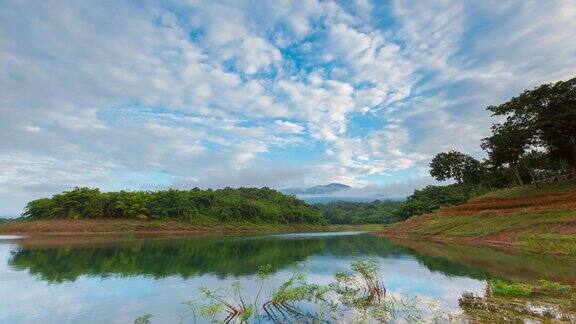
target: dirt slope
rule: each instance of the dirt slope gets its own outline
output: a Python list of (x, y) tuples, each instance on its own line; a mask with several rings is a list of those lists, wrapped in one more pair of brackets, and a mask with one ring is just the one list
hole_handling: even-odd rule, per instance
[(444, 208), (435, 213), (413, 217), (404, 222), (394, 225), (382, 233), (387, 236), (398, 237), (415, 237), (441, 241), (456, 241), (474, 243), (514, 245), (541, 252), (576, 255), (576, 181), (554, 184), (538, 188), (530, 187), (526, 196), (520, 188), (497, 191), (484, 196), (473, 199), (462, 205), (449, 208)]

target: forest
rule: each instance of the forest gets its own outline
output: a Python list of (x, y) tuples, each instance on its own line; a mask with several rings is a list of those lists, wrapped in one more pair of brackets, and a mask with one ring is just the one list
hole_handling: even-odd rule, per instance
[(388, 224), (397, 221), (397, 216), (395, 212), (401, 203), (400, 201), (388, 200), (383, 201), (375, 200), (375, 201), (366, 203), (362, 202), (357, 202), (335, 201), (325, 204), (316, 204), (315, 206), (321, 210), (328, 223), (333, 224)]
[(188, 190), (137, 191), (103, 192), (98, 189), (84, 188), (75, 188), (50, 197), (34, 200), (27, 204), (23, 217), (34, 220), (41, 219), (92, 219), (115, 218), (156, 219), (174, 219), (188, 221), (207, 221), (226, 222), (230, 221), (275, 224), (305, 223), (310, 224), (325, 224), (325, 220), (318, 209), (303, 202), (295, 197), (286, 195), (268, 188), (240, 188), (236, 189), (228, 188), (216, 190), (203, 190), (196, 188)]

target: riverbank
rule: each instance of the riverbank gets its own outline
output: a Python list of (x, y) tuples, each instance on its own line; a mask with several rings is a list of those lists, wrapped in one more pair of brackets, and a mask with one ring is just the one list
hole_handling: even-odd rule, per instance
[(381, 234), (389, 237), (477, 245), (506, 246), (531, 252), (576, 256), (576, 181), (572, 181), (559, 184), (553, 184), (538, 188), (530, 187), (526, 194), (519, 188), (496, 191), (474, 199), (462, 205), (443, 209), (434, 213), (414, 217), (385, 229)]
[(94, 219), (72, 220), (64, 219), (59, 220), (13, 221), (0, 223), (0, 234), (7, 235), (41, 235), (50, 234), (67, 235), (90, 234), (120, 234), (124, 233), (143, 234), (151, 233), (168, 234), (222, 233), (287, 232), (332, 231), (360, 230), (365, 231), (377, 231), (383, 229), (382, 225), (375, 224), (355, 225), (329, 225), (325, 226), (305, 224), (293, 224), (289, 225), (277, 224), (268, 224), (233, 222), (215, 222), (195, 223), (183, 221), (165, 220), (106, 219)]

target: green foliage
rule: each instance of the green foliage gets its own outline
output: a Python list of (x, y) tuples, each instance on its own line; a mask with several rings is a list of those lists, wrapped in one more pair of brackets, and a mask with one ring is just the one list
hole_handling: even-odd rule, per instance
[(527, 134), (532, 142), (538, 146), (544, 147), (551, 155), (568, 163), (573, 171), (576, 172), (576, 127), (573, 127), (576, 123), (576, 77), (566, 81), (561, 81), (554, 84), (544, 84), (532, 90), (527, 90), (518, 96), (505, 103), (498, 106), (487, 107), (494, 115), (506, 117), (506, 124), (511, 126), (515, 134)]
[(459, 184), (463, 186), (466, 194), (467, 186), (478, 184), (480, 182), (481, 174), (481, 163), (477, 160), (470, 156), (453, 150), (447, 153), (438, 153), (432, 160), (430, 164), (430, 174), (439, 181), (443, 181), (453, 179)]
[(380, 272), (380, 266), (375, 259), (362, 260), (358, 259), (351, 262), (351, 271), (339, 273), (335, 274), (336, 282), (331, 285), (331, 288), (340, 295), (340, 301), (346, 306), (361, 310), (366, 311), (371, 307), (380, 304), (381, 301), (385, 294), (385, 290), (379, 276)]
[(533, 291), (533, 287), (527, 284), (516, 282), (508, 282), (498, 279), (491, 279), (488, 281), (491, 291), (494, 295), (506, 297), (527, 297), (532, 295)]
[(530, 283), (514, 281), (510, 282), (499, 279), (489, 279), (488, 283), (490, 290), (494, 295), (504, 297), (529, 297), (535, 295), (549, 295), (569, 293), (573, 288), (569, 285), (541, 279), (536, 283)]
[(539, 288), (546, 291), (553, 292), (567, 292), (571, 290), (573, 288), (569, 285), (568, 285), (556, 282), (545, 280), (543, 279), (539, 281)]
[[(399, 296), (387, 295), (386, 290), (381, 281), (380, 267), (376, 259), (357, 259), (351, 263), (351, 271), (337, 274), (334, 282), (324, 285), (307, 283), (301, 268), (297, 268), (289, 279), (276, 288), (272, 288), (272, 282), (267, 283), (271, 287), (270, 298), (261, 304), (254, 302), (248, 313), (243, 311), (244, 300), (241, 291), (237, 285), (232, 285), (233, 294), (227, 293), (231, 288), (222, 288), (217, 291), (212, 291), (205, 287), (201, 288), (206, 303), (200, 305), (201, 316), (210, 322), (239, 322), (308, 323), (339, 322), (367, 323), (380, 322), (424, 322), (428, 319), (438, 322), (449, 320), (451, 315), (438, 309), (437, 303), (424, 301), (415, 296), (410, 298)], [(188, 302), (195, 310), (199, 304)], [(429, 319), (426, 312), (432, 313)]]
[(494, 124), (492, 127), (492, 136), (484, 139), (482, 143), (482, 148), (486, 150), (492, 163), (497, 166), (501, 166), (505, 165), (509, 167), (515, 175), (520, 185), (523, 186), (524, 182), (520, 174), (520, 161), (533, 141), (531, 138), (532, 135), (528, 129), (520, 127), (516, 124), (508, 121), (502, 124)]
[[(430, 185), (420, 190), (416, 190), (413, 195), (409, 196), (404, 202), (400, 204), (398, 208), (395, 212), (397, 219), (406, 219), (413, 216), (433, 212), (444, 206), (451, 206), (463, 203), (468, 200), (468, 197), (461, 187), (456, 184), (445, 186), (434, 186)], [(483, 193), (487, 190), (482, 187), (478, 186), (470, 188), (469, 193), (470, 196), (475, 196)]]
[(29, 219), (54, 219), (58, 218), (75, 219), (124, 218), (153, 219), (173, 219), (195, 221), (212, 221), (225, 222), (230, 221), (254, 223), (289, 224), (294, 223), (325, 224), (325, 220), (317, 208), (307, 205), (303, 201), (268, 188), (240, 188), (236, 189), (228, 188), (217, 190), (201, 190), (197, 188), (190, 190), (175, 190), (136, 192), (129, 192), (125, 191), (104, 193), (97, 189), (83, 188), (77, 188), (55, 195), (51, 198), (44, 198), (32, 201), (27, 205), (23, 216)]
[(151, 322), (151, 320), (154, 316), (151, 314), (144, 314), (134, 320), (134, 324), (150, 324)]
[(398, 220), (394, 212), (401, 202), (388, 200), (384, 201), (378, 200), (368, 203), (337, 201), (331, 202), (327, 204), (317, 204), (316, 207), (319, 208), (327, 220), (331, 224), (388, 224), (398, 221)]

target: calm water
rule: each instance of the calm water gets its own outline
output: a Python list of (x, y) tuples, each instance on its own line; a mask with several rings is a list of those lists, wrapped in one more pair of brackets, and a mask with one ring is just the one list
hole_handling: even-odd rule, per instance
[(552, 259), (507, 253), (484, 248), (417, 242), (395, 242), (366, 233), (356, 232), (334, 233), (266, 235), (234, 237), (115, 239), (93, 237), (89, 240), (68, 238), (43, 240), (9, 238), (0, 240), (0, 323), (129, 323), (144, 313), (154, 313), (154, 323), (177, 323), (185, 307), (180, 302), (199, 298), (198, 287), (207, 286), (215, 288), (228, 285), (238, 280), (247, 288), (247, 294), (255, 294), (256, 287), (255, 280), (258, 266), (268, 264), (275, 266), (272, 282), (281, 283), (293, 274), (293, 264), (305, 264), (307, 271), (307, 281), (326, 284), (332, 281), (334, 273), (347, 270), (352, 258), (364, 256), (375, 256), (382, 265), (383, 282), (389, 293), (420, 297), (425, 300), (435, 299), (446, 309), (458, 310), (458, 300), (464, 292), (483, 294), (488, 277), (518, 278), (530, 280), (543, 278), (576, 284), (576, 260)]

